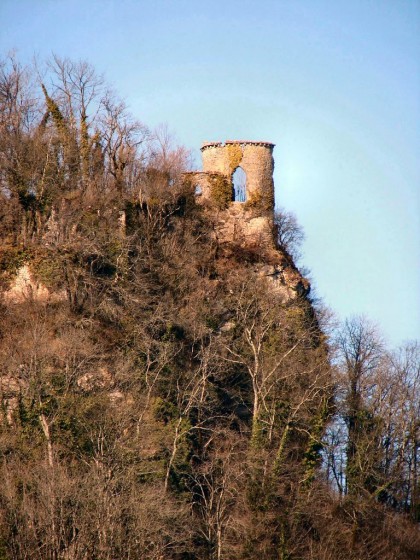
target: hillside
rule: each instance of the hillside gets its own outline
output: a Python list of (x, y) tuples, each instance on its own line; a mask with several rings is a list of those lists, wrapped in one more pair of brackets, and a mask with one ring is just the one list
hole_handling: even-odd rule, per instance
[[(274, 216), (272, 143), (236, 141), (203, 145), (203, 172), (191, 172), (187, 150), (173, 144), (166, 134), (153, 134), (130, 116), (122, 102), (110, 94), (88, 65), (55, 58), (49, 80), (38, 86), (34, 75), (13, 60), (4, 63), (0, 80), (0, 291), (0, 388), (2, 407), (0, 425), (0, 559), (227, 559), (416, 559), (420, 550), (419, 409), (419, 351), (414, 343), (397, 355), (387, 351), (367, 321), (353, 320), (340, 329), (327, 331), (323, 308), (311, 300), (309, 284), (293, 262), (294, 240), (300, 236), (296, 224), (285, 213)], [(246, 173), (246, 183), (237, 186), (233, 175), (240, 166)]]

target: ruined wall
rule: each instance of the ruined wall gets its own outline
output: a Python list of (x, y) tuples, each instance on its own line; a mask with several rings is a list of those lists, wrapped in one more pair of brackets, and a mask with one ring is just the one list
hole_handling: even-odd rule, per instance
[(270, 143), (245, 141), (226, 141), (226, 143), (207, 143), (202, 146), (203, 173), (220, 173), (231, 180), (233, 172), (239, 165), (245, 171), (247, 180), (246, 189), (246, 204), (256, 203), (261, 199), (265, 199), (267, 211), (274, 211), (274, 185), (273, 181), (274, 161), (272, 155), (274, 145)]
[[(219, 142), (204, 143), (201, 149), (203, 164), (203, 171), (188, 174), (190, 180), (197, 189), (197, 202), (207, 205), (215, 211), (215, 229), (219, 242), (235, 242), (241, 244), (265, 245), (270, 248), (273, 244), (274, 185), (273, 181), (274, 161), (272, 155), (274, 145), (267, 142), (241, 141), (227, 141), (223, 144)], [(239, 166), (246, 172), (246, 199), (243, 203), (232, 200), (232, 177), (234, 172)]]

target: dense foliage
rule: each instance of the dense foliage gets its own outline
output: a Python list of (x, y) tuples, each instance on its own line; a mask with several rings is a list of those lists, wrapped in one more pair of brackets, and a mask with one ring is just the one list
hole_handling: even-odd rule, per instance
[[(218, 247), (212, 232), (211, 216), (195, 203), (192, 187), (182, 182), (182, 172), (189, 167), (188, 152), (174, 145), (165, 130), (152, 133), (130, 117), (123, 103), (110, 93), (89, 65), (54, 58), (41, 78), (11, 57), (0, 65), (0, 311), (0, 386), (2, 405), (0, 424), (0, 559), (135, 559), (143, 560), (266, 559), (415, 559), (420, 551), (420, 481), (419, 348), (413, 342), (397, 353), (388, 353), (375, 329), (365, 320), (354, 318), (338, 329), (326, 331), (323, 310), (304, 296), (287, 299), (259, 274), (260, 254), (233, 246)], [(4, 297), (24, 263), (54, 297), (12, 301)], [(280, 249), (293, 253), (293, 241), (301, 235), (294, 219), (278, 215)]]

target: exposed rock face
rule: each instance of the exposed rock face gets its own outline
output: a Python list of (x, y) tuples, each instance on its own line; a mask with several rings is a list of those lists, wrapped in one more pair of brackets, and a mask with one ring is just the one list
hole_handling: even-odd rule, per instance
[[(18, 372), (16, 375), (0, 375), (0, 387), (1, 405), (5, 413), (5, 422), (10, 425), (13, 423), (13, 415), (18, 406), (19, 396), (25, 386), (24, 380), (20, 376)], [(1, 418), (0, 423), (1, 425)]]
[(86, 392), (103, 389), (108, 389), (113, 387), (113, 381), (111, 373), (104, 367), (101, 367), (94, 371), (88, 372), (79, 377), (77, 381), (77, 386), (81, 389)]
[(281, 293), (285, 299), (293, 299), (294, 297), (304, 295), (308, 293), (310, 288), (309, 282), (304, 278), (302, 276), (296, 267), (286, 259), (281, 259), (278, 264), (259, 264), (255, 272), (261, 277), (268, 279), (272, 284), (272, 289), (276, 292)]
[(65, 299), (65, 292), (53, 292), (41, 283), (36, 281), (31, 273), (29, 266), (25, 263), (19, 270), (9, 289), (3, 293), (3, 298), (6, 303), (22, 303), (30, 300), (35, 301), (51, 303)]
[(217, 215), (216, 234), (219, 243), (233, 242), (245, 245), (252, 245), (256, 247), (274, 248), (272, 217), (266, 215), (258, 216), (255, 212), (242, 208), (243, 203), (233, 202), (226, 210), (219, 211)]

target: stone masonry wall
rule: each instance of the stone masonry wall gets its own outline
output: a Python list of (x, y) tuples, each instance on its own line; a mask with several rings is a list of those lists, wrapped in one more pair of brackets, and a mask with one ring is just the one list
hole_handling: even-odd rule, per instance
[(200, 193), (197, 197), (197, 202), (211, 206), (216, 202), (212, 198), (212, 183), (219, 178), (226, 183), (228, 190), (232, 186), (232, 176), (236, 168), (240, 166), (246, 172), (246, 202), (240, 202), (230, 201), (230, 192), (227, 192), (228, 203), (226, 207), (217, 209), (215, 216), (215, 229), (219, 242), (235, 242), (241, 244), (264, 245), (268, 248), (273, 245), (274, 186), (273, 179), (274, 161), (272, 155), (274, 145), (266, 142), (240, 141), (226, 141), (223, 145), (221, 142), (205, 143), (202, 147), (203, 171), (188, 174), (194, 185), (199, 187)]
[(224, 144), (220, 143), (214, 143), (204, 144), (202, 148), (203, 173), (219, 173), (231, 179), (233, 173), (238, 166), (242, 167), (246, 174), (247, 184), (247, 201), (251, 201), (260, 195), (265, 197), (273, 202), (273, 207), (270, 211), (274, 210), (274, 186), (273, 181), (274, 161), (272, 155), (274, 144), (262, 142), (238, 141), (228, 141)]

